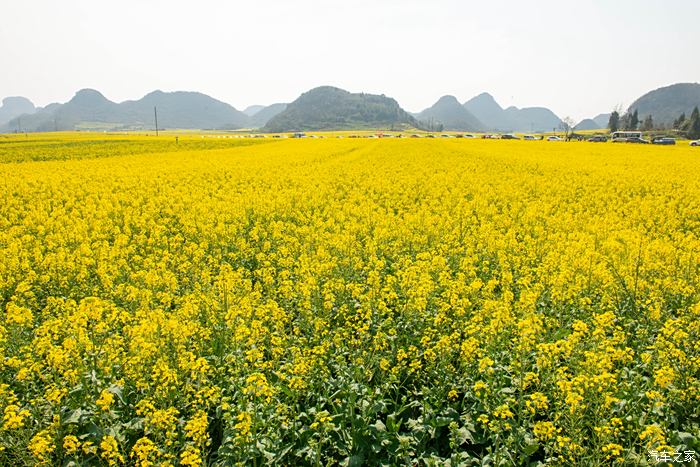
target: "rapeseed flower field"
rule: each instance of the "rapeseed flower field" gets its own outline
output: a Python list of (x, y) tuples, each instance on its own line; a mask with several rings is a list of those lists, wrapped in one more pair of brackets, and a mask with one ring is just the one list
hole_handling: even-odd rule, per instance
[(58, 134), (41, 137), (10, 136), (0, 140), (0, 465), (446, 465), (651, 465), (650, 451), (700, 451), (700, 153), (688, 147), (470, 140), (370, 140), (364, 139), (270, 140), (152, 137)]

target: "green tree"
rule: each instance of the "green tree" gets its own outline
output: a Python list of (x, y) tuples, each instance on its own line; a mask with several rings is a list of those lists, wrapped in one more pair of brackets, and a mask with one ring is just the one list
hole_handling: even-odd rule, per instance
[(609, 118), (608, 127), (610, 130), (610, 132), (615, 132), (619, 130), (620, 124), (620, 117), (619, 112), (616, 110), (611, 113), (611, 114)]
[(632, 130), (636, 130), (639, 124), (639, 120), (638, 111), (636, 108), (630, 119), (629, 129)]
[(673, 124), (673, 128), (679, 130), (684, 130), (684, 128), (686, 124), (686, 117), (685, 113), (682, 113), (679, 117), (679, 118), (675, 120)]
[(688, 138), (693, 139), (700, 139), (700, 112), (697, 105), (690, 116), (688, 123), (688, 127), (687, 134)]
[(630, 130), (631, 128), (631, 115), (628, 113), (626, 113), (620, 117), (620, 129), (626, 130)]
[(644, 131), (649, 131), (653, 129), (654, 127), (653, 119), (651, 115), (648, 115), (643, 121), (641, 129)]

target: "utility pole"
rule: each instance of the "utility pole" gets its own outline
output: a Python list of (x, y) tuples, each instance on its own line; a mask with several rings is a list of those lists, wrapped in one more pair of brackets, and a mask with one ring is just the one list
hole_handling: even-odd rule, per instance
[(20, 133), (22, 132), (21, 121), (21, 117), (18, 117), (18, 132)]
[(156, 136), (158, 136), (158, 128), (157, 111), (157, 107), (154, 106), (155, 125)]

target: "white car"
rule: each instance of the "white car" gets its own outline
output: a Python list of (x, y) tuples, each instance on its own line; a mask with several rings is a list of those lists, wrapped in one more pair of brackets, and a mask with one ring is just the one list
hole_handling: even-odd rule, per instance
[(547, 139), (547, 141), (563, 141), (563, 139), (561, 137), (557, 136), (548, 136)]
[(690, 141), (689, 145), (692, 146), (700, 146), (700, 140), (696, 140), (694, 141)]

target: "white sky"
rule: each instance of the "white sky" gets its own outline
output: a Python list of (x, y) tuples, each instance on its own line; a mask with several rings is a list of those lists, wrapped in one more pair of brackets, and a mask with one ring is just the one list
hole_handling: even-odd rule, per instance
[(39, 105), (68, 101), (79, 88), (92, 87), (116, 102), (138, 98), (155, 89), (200, 91), (242, 109), (249, 105), (291, 101), (311, 87), (328, 84), (356, 92), (382, 93), (395, 98), (407, 110), (418, 111), (433, 104), (442, 94), (453, 94), (462, 102), (483, 91), (491, 92), (502, 106), (547, 106), (561, 117), (586, 118), (630, 103), (646, 91), (675, 82), (700, 82), (700, 0), (499, 0), (479, 1), (355, 0), (241, 1), (121, 0), (115, 3), (92, 0), (2, 0), (0, 7), (0, 96), (24, 95)]

